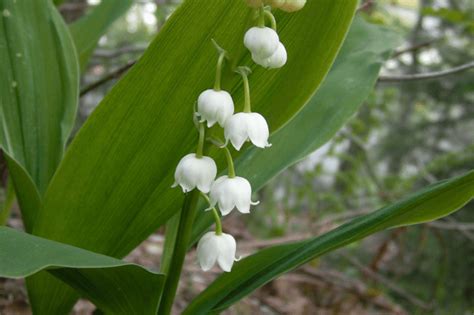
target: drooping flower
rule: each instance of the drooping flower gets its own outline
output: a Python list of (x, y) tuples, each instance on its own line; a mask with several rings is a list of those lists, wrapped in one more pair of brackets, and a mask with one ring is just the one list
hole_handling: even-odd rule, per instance
[(213, 89), (208, 89), (201, 93), (198, 98), (197, 107), (197, 113), (200, 117), (202, 122), (207, 120), (207, 127), (212, 127), (217, 121), (222, 128), (226, 121), (234, 112), (234, 103), (231, 96), (228, 92), (222, 90), (218, 91)]
[(260, 58), (256, 55), (252, 54), (252, 58), (254, 62), (266, 68), (272, 68), (270, 69), (280, 68), (284, 66), (286, 64), (287, 60), (287, 52), (283, 44), (280, 42), (277, 49), (274, 54), (267, 58)]
[(267, 27), (251, 27), (246, 33), (244, 37), (244, 45), (249, 49), (252, 54), (261, 59), (271, 57), (275, 53), (278, 48), (279, 42), (279, 37), (276, 31), (271, 28)]
[(256, 205), (260, 202), (252, 202), (251, 197), (252, 191), (251, 186), (247, 179), (237, 176), (233, 177), (225, 176), (221, 176), (213, 183), (210, 192), (210, 201), (212, 206), (218, 205), (222, 215), (227, 215), (235, 208), (242, 213), (250, 213), (250, 205)]
[(268, 143), (269, 133), (268, 125), (265, 119), (261, 114), (253, 112), (240, 112), (230, 117), (226, 122), (224, 130), (224, 134), (226, 141), (230, 141), (235, 148), (239, 150), (245, 142), (250, 140), (255, 146), (262, 148), (269, 147), (272, 145)]
[(192, 190), (197, 187), (202, 193), (208, 193), (217, 174), (217, 168), (216, 164), (212, 158), (206, 156), (198, 157), (196, 154), (192, 153), (183, 157), (178, 164), (175, 173), (175, 182), (172, 187), (175, 187), (179, 184), (185, 193)]
[(208, 232), (199, 240), (197, 247), (197, 255), (199, 264), (204, 271), (210, 270), (215, 264), (217, 262), (220, 268), (226, 272), (230, 272), (234, 262), (237, 260), (235, 256), (236, 252), (236, 240), (229, 234), (223, 233), (219, 235), (214, 232)]

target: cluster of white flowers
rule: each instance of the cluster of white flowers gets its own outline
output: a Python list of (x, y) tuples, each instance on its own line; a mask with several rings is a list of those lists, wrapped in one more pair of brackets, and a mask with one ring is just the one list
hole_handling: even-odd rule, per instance
[[(236, 71), (242, 76), (245, 96), (243, 112), (234, 113), (234, 103), (230, 93), (221, 89), (221, 76), (223, 64), (226, 58), (226, 52), (214, 42), (219, 53), (216, 72), (216, 81), (213, 89), (206, 90), (199, 95), (197, 102), (197, 110), (195, 114), (199, 125), (199, 139), (197, 151), (186, 155), (180, 161), (175, 172), (175, 182), (174, 187), (179, 185), (185, 193), (197, 188), (209, 204), (209, 210), (213, 211), (216, 224), (216, 230), (205, 234), (200, 240), (197, 247), (198, 259), (201, 268), (206, 271), (212, 268), (216, 262), (225, 271), (230, 271), (236, 258), (236, 241), (231, 235), (222, 232), (222, 226), (216, 205), (220, 211), (222, 216), (228, 215), (235, 207), (240, 213), (250, 213), (250, 207), (259, 203), (251, 201), (252, 189), (248, 180), (235, 174), (232, 156), (227, 146), (229, 141), (235, 149), (239, 151), (245, 142), (249, 141), (258, 148), (265, 148), (271, 146), (268, 142), (269, 134), (268, 124), (262, 115), (251, 111), (250, 87), (248, 77), (250, 69), (246, 67), (238, 67)], [(287, 62), (287, 52), (276, 31), (276, 21), (268, 7), (264, 7), (264, 0), (246, 0), (251, 7), (258, 6), (259, 18), (258, 26), (250, 28), (244, 36), (244, 44), (250, 51), (254, 62), (266, 68), (280, 68)], [(205, 138), (205, 123), (209, 129), (217, 123), (224, 129), (225, 142), (211, 138), (210, 141), (222, 148), (226, 155), (228, 167), (228, 175), (217, 177), (217, 166), (212, 158), (203, 155), (203, 150)], [(289, 0), (278, 0), (274, 7), (283, 9), (283, 5), (288, 2), (303, 2), (303, 6), (305, 1)], [(266, 19), (270, 20), (271, 28), (265, 26)]]

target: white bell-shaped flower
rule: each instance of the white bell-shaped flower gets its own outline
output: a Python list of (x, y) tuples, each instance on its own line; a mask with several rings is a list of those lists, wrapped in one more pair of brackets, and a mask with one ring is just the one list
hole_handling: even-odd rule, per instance
[(217, 174), (217, 166), (213, 159), (206, 156), (198, 157), (193, 153), (185, 156), (179, 162), (175, 172), (175, 182), (172, 187), (180, 185), (185, 193), (192, 190), (197, 187), (202, 193), (208, 193)]
[(249, 140), (256, 146), (262, 148), (269, 147), (272, 145), (268, 143), (269, 133), (268, 125), (265, 119), (262, 115), (253, 112), (251, 113), (240, 112), (230, 117), (226, 122), (224, 130), (224, 134), (226, 141), (230, 141), (235, 148), (239, 150), (245, 142)]
[(199, 240), (197, 247), (197, 255), (199, 264), (204, 271), (210, 270), (215, 264), (217, 262), (219, 266), (223, 271), (230, 272), (234, 262), (237, 260), (235, 256), (236, 252), (236, 240), (229, 234), (223, 233), (219, 235), (214, 232), (208, 232)]
[(207, 126), (211, 127), (217, 122), (223, 127), (226, 121), (234, 112), (234, 104), (233, 100), (231, 96), (228, 92), (222, 90), (218, 91), (213, 89), (208, 89), (201, 93), (198, 98), (197, 107), (197, 114), (200, 116), (201, 122), (207, 121)]
[(227, 215), (235, 208), (242, 213), (250, 213), (250, 205), (256, 205), (260, 202), (252, 202), (251, 197), (252, 191), (251, 186), (247, 179), (237, 176), (233, 177), (225, 176), (221, 176), (213, 183), (210, 192), (210, 203), (213, 208), (217, 203), (222, 214), (223, 215)]
[(273, 55), (268, 58), (260, 58), (256, 55), (252, 54), (252, 58), (254, 62), (262, 66), (262, 67), (274, 69), (283, 67), (286, 64), (287, 60), (287, 52), (283, 44), (280, 42), (277, 49)]
[(244, 44), (250, 51), (254, 55), (258, 58), (267, 58), (273, 55), (278, 48), (279, 41), (279, 37), (275, 30), (271, 28), (267, 27), (251, 27), (246, 33), (244, 37)]

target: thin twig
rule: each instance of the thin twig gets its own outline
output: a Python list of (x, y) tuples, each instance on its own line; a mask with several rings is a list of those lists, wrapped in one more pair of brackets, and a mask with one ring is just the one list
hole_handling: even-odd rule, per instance
[(95, 51), (93, 56), (97, 58), (113, 58), (118, 57), (124, 54), (131, 53), (142, 53), (146, 50), (147, 46), (148, 45), (142, 45), (140, 46), (126, 46), (113, 50), (98, 49)]
[(401, 82), (408, 81), (427, 80), (439, 78), (454, 74), (468, 70), (474, 68), (474, 61), (470, 62), (454, 68), (441, 71), (419, 74), (398, 75), (390, 76), (380, 76), (377, 82)]
[(122, 75), (133, 66), (136, 62), (135, 60), (131, 61), (130, 61), (125, 65), (108, 74), (102, 78), (95, 82), (87, 86), (80, 91), (80, 95), (81, 97), (93, 90), (101, 86), (111, 80), (119, 78)]
[(416, 51), (422, 48), (423, 48), (427, 47), (440, 40), (439, 38), (435, 39), (434, 39), (416, 44), (412, 46), (396, 50), (392, 56), (392, 58), (395, 58), (403, 54), (410, 52)]
[(426, 310), (431, 310), (433, 306), (421, 300), (389, 280), (383, 276), (373, 271), (369, 268), (365, 266), (355, 258), (350, 256), (346, 254), (339, 254), (363, 273), (367, 277), (369, 277), (378, 282), (382, 284), (392, 291), (396, 293), (414, 305)]

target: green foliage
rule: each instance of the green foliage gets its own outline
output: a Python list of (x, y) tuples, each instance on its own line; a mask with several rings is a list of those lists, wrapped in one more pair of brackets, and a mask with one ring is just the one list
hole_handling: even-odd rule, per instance
[[(21, 278), (29, 276), (43, 270), (68, 283), (83, 296), (89, 299), (108, 314), (155, 314), (157, 309), (159, 297), (164, 283), (164, 276), (148, 271), (140, 266), (128, 263), (109, 257), (86, 251), (82, 249), (40, 238), (8, 228), (0, 227), (0, 277)], [(68, 309), (64, 309), (55, 314), (67, 313)], [(32, 300), (33, 307), (36, 301)]]
[(40, 0), (31, 2), (25, 1), (1, 0), (0, 5), (1, 17), (0, 32), (0, 70), (2, 77), (0, 84), (0, 146), (8, 157), (9, 167), (23, 213), (26, 228), (30, 230), (40, 205), (40, 199), (45, 192), (51, 178), (61, 160), (64, 148), (75, 119), (78, 95), (79, 75), (75, 51), (66, 26), (50, 0)]
[[(215, 50), (211, 42), (212, 37), (231, 54), (231, 67), (244, 64), (250, 65), (250, 57), (242, 43), (243, 34), (252, 22), (253, 12), (241, 1), (226, 3), (219, 1), (193, 1), (185, 2), (173, 15), (137, 64), (109, 93), (76, 136), (48, 190), (44, 205), (34, 229), (34, 234), (116, 257), (124, 256), (179, 210), (183, 196), (179, 190), (170, 188), (175, 167), (182, 156), (194, 149), (196, 134), (192, 122), (193, 104), (201, 91), (212, 86), (215, 69)], [(253, 109), (266, 117), (273, 132), (280, 127), (304, 105), (326, 74), (345, 36), (354, 12), (356, 1), (326, 1), (310, 2), (301, 12), (289, 15), (281, 12), (277, 15), (280, 38), (284, 42), (290, 56), (287, 66), (277, 71), (269, 71), (252, 65), (253, 71), (251, 78)], [(44, 273), (28, 280), (30, 297), (36, 301), (37, 314), (50, 314), (74, 302), (72, 291)], [(233, 93), (238, 109), (242, 105), (243, 93), (240, 78), (228, 68), (224, 78), (224, 88)], [(46, 287), (48, 296), (55, 296), (55, 306), (45, 294)], [(303, 72), (311, 75), (300, 79)]]
[(205, 314), (222, 310), (226, 308), (254, 290), (272, 279), (309, 261), (328, 252), (361, 239), (376, 232), (386, 229), (430, 221), (449, 214), (463, 206), (474, 197), (474, 170), (465, 175), (435, 184), (401, 201), (364, 216), (355, 219), (323, 235), (304, 241), (267, 248), (236, 263), (231, 273), (223, 274), (215, 281), (189, 305), (184, 314)]

